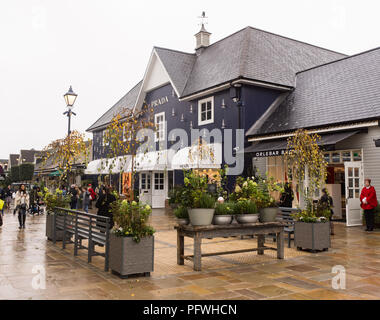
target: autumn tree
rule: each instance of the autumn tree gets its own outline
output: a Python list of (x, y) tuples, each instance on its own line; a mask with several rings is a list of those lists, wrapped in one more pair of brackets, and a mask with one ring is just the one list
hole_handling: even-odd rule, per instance
[[(100, 170), (107, 168), (109, 174), (111, 175), (116, 167), (116, 172), (120, 172), (121, 177), (126, 170), (131, 173), (131, 187), (133, 192), (137, 164), (144, 158), (140, 156), (137, 156), (140, 146), (146, 141), (142, 138), (150, 136), (150, 140), (154, 138), (151, 133), (155, 131), (155, 127), (153, 117), (153, 108), (149, 108), (145, 102), (140, 111), (134, 111), (128, 108), (123, 108), (114, 116), (104, 132), (103, 141), (105, 146), (105, 151), (106, 159), (102, 163)], [(145, 153), (149, 151), (153, 151), (154, 147), (152, 145), (151, 150), (145, 150)], [(133, 197), (133, 193), (129, 196)]]
[(292, 181), (298, 184), (301, 192), (302, 200), (313, 198), (316, 194), (316, 191), (320, 189), (325, 182), (327, 175), (327, 163), (324, 158), (324, 154), (318, 143), (321, 139), (319, 135), (315, 134), (312, 134), (305, 130), (300, 129), (295, 132), (294, 136), (290, 137), (288, 140), (286, 155), (286, 159), (292, 176)]
[(52, 142), (47, 146), (43, 150), (43, 158), (42, 167), (46, 167), (49, 159), (49, 163), (55, 165), (61, 174), (60, 174), (59, 178), (61, 182), (68, 182), (68, 178), (71, 171), (72, 173), (73, 166), (78, 163), (84, 163), (87, 165), (89, 158), (90, 153), (91, 141), (89, 140), (85, 141), (85, 135), (75, 130), (68, 135), (62, 139), (58, 139)]

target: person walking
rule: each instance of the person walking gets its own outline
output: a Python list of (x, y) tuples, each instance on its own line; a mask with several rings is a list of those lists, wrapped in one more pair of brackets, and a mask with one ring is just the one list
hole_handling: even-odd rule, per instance
[(1, 188), (0, 191), (0, 200), (2, 200), (1, 215), (4, 216), (4, 213), (6, 193), (4, 188)]
[(328, 194), (328, 192), (326, 188), (323, 188), (322, 191), (322, 195), (320, 199), (320, 203), (322, 206), (323, 207), (329, 210), (330, 210), (330, 234), (332, 235), (336, 234), (334, 232), (334, 225), (332, 222), (332, 217), (334, 213), (332, 207), (333, 209), (333, 201), (332, 197)]
[(77, 209), (77, 206), (79, 194), (78, 193), (75, 184), (73, 184), (72, 186), (71, 184), (70, 195), (71, 197), (70, 208), (73, 210)]
[(364, 231), (373, 231), (374, 227), (374, 209), (377, 207), (378, 203), (375, 189), (371, 184), (371, 179), (368, 178), (364, 180), (365, 184), (365, 185), (362, 190), (360, 196), (361, 207), (364, 211), (364, 213), (366, 224), (366, 230)]
[(90, 183), (88, 186), (88, 190), (90, 193), (90, 199), (89, 208), (92, 209), (92, 202), (96, 200), (96, 194)]
[(83, 209), (87, 214), (88, 212), (90, 201), (91, 194), (88, 189), (85, 188), (87, 187), (83, 187), (82, 190), (82, 197), (83, 205)]
[(6, 207), (9, 212), (10, 210), (12, 199), (12, 192), (11, 187), (12, 186), (8, 185), (6, 191)]
[(15, 205), (18, 210), (19, 229), (25, 228), (26, 212), (28, 208), (30, 203), (28, 202), (30, 201), (28, 192), (26, 191), (25, 186), (26, 185), (22, 184), (16, 194), (15, 199)]

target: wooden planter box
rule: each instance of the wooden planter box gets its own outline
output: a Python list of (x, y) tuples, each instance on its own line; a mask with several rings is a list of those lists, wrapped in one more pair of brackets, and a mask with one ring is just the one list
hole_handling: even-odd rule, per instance
[(295, 246), (298, 250), (302, 249), (306, 250), (310, 250), (313, 252), (324, 250), (328, 250), (331, 246), (330, 233), (330, 222), (320, 223), (315, 223), (295, 222), (294, 229), (294, 240)]
[(110, 249), (109, 253), (110, 263), (110, 268), (112, 272), (122, 278), (126, 278), (130, 275), (143, 274), (148, 277), (154, 269), (154, 236), (143, 238), (138, 244), (130, 237), (118, 237), (112, 233), (110, 235)]

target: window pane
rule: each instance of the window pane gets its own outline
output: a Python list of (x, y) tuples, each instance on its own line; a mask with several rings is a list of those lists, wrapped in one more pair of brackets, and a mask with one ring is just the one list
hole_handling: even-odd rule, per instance
[(359, 179), (355, 179), (355, 187), (358, 188), (359, 188)]
[(355, 173), (355, 177), (359, 177), (359, 168), (355, 168), (354, 173)]
[(349, 151), (344, 151), (346, 152), (342, 152), (342, 159), (343, 163), (345, 161), (351, 161), (351, 152)]
[(355, 150), (357, 151), (353, 151), (353, 160), (356, 161), (361, 161), (362, 159), (361, 155), (361, 151), (359, 150)]
[(211, 111), (208, 111), (207, 114), (207, 120), (211, 120)]
[(202, 113), (201, 116), (201, 121), (205, 121), (206, 119), (206, 113)]
[(359, 189), (355, 189), (355, 198), (359, 198), (360, 196)]
[(203, 103), (201, 105), (201, 112), (206, 112), (206, 105), (207, 104)]
[(212, 105), (211, 107), (211, 101), (210, 101), (208, 102), (207, 103), (207, 110), (211, 110)]
[(332, 153), (332, 162), (335, 163), (339, 163), (340, 161), (340, 153)]
[(330, 163), (330, 155), (331, 154), (327, 153), (325, 155), (324, 153), (324, 158), (327, 163)]
[(353, 179), (349, 179), (349, 187), (352, 188), (353, 186)]
[(353, 198), (353, 189), (349, 189), (349, 198)]
[(348, 168), (348, 176), (351, 177), (353, 176), (353, 169), (352, 168)]

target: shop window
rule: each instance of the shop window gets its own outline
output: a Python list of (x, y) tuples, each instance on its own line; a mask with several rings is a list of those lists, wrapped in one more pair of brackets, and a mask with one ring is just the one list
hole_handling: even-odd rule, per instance
[(355, 150), (357, 151), (353, 151), (353, 161), (362, 161), (362, 157), (361, 152), (360, 150)]
[(346, 151), (342, 152), (342, 161), (345, 162), (350, 162), (351, 160), (351, 152), (349, 151)]
[(337, 153), (332, 153), (332, 163), (340, 163), (341, 161), (340, 157), (340, 153), (339, 152)]

